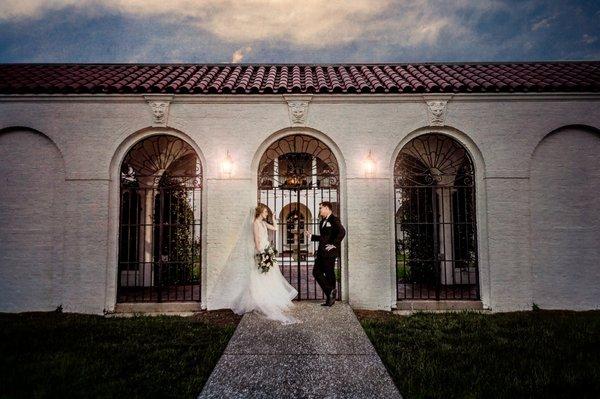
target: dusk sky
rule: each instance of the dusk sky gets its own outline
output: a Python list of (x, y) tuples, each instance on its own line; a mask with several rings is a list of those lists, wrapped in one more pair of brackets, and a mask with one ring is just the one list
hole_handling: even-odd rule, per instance
[(300, 63), (482, 61), (585, 60), (600, 60), (600, 1), (418, 1), (366, 0), (341, 1), (331, 0), (231, 1), (209, 0), (0, 0), (0, 62), (128, 62), (167, 63), (172, 62), (217, 63), (227, 62)]

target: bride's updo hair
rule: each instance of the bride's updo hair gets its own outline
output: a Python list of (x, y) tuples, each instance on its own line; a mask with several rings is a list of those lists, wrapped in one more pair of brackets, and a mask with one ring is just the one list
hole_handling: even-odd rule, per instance
[(255, 213), (254, 220), (256, 220), (262, 213), (264, 209), (268, 209), (266, 205), (262, 204), (258, 204), (255, 209)]

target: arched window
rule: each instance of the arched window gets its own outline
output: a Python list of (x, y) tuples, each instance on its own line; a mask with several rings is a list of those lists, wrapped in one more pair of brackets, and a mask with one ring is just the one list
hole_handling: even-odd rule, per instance
[[(278, 229), (275, 240), (280, 256), (279, 263), (283, 275), (299, 292), (297, 299), (321, 299), (325, 296), (312, 275), (317, 243), (306, 240), (304, 233), (306, 229), (318, 235), (319, 230), (319, 201), (331, 201), (334, 205), (334, 213), (339, 216), (339, 168), (336, 158), (328, 146), (317, 138), (304, 134), (292, 134), (277, 140), (266, 149), (261, 158), (258, 171), (258, 203), (266, 204), (276, 215), (280, 215)], [(337, 294), (341, 300), (341, 260), (337, 259), (336, 273), (338, 279)]]
[(127, 153), (121, 166), (119, 246), (118, 302), (200, 301), (201, 261), (201, 210), (202, 170), (199, 158), (191, 146), (181, 139), (173, 136), (163, 134), (148, 137), (135, 144)]
[(465, 148), (458, 141), (446, 135), (434, 133), (416, 137), (404, 146), (398, 155), (394, 166), (397, 299), (479, 299), (475, 205), (475, 190), (473, 161)]

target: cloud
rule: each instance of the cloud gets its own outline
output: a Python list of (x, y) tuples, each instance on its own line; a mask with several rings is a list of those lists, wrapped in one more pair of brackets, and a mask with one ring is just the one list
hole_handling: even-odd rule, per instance
[(178, 19), (197, 28), (208, 32), (223, 40), (231, 42), (250, 42), (258, 40), (282, 40), (295, 44), (316, 47), (355, 40), (361, 36), (365, 28), (364, 22), (372, 21), (392, 4), (391, 0), (355, 0), (351, 1), (333, 0), (249, 0), (244, 1), (224, 0), (202, 0), (198, 1), (184, 0), (106, 0), (101, 2), (90, 0), (7, 0), (0, 3), (0, 18), (6, 19), (23, 18), (41, 18), (45, 12), (68, 7), (75, 7), (83, 12), (97, 12), (102, 9), (108, 12), (127, 14), (134, 17), (155, 16), (172, 19)]
[(583, 42), (587, 44), (591, 44), (595, 42), (597, 39), (597, 37), (596, 36), (592, 36), (587, 34), (583, 34), (582, 39)]
[(68, 7), (72, 7), (84, 10), (94, 5), (92, 1), (86, 0), (2, 0), (0, 3), (0, 20), (11, 20), (29, 18), (42, 18), (46, 12), (62, 9)]
[(250, 59), (257, 62), (367, 62), (430, 61), (514, 59), (561, 57), (589, 57), (596, 53), (598, 44), (595, 20), (600, 10), (571, 3), (571, 7), (554, 4), (542, 4), (537, 0), (434, 0), (302, 0), (0, 0), (0, 57), (12, 61), (35, 60), (41, 62), (82, 61), (171, 62), (246, 62)]
[(536, 31), (543, 28), (549, 28), (551, 25), (551, 21), (555, 19), (558, 15), (552, 15), (554, 16), (544, 18), (533, 24), (531, 28), (531, 31)]
[(232, 54), (232, 58), (231, 62), (234, 63), (238, 63), (242, 62), (242, 61), (246, 55), (252, 51), (252, 47), (247, 47), (245, 48), (241, 48), (237, 50)]
[(241, 44), (260, 42), (283, 42), (297, 47), (318, 49), (349, 44), (364, 40), (378, 42), (383, 39), (404, 47), (425, 44), (430, 45), (439, 42), (444, 33), (448, 37), (476, 37), (473, 31), (462, 22), (462, 13), (466, 10), (476, 16), (506, 6), (501, 2), (490, 2), (458, 0), (452, 3), (415, 0), (408, 2), (396, 0), (354, 0), (350, 1), (336, 0), (248, 0), (243, 1), (227, 0), (103, 0), (2, 0), (0, 4), (0, 19), (42, 18), (45, 12), (69, 7), (90, 15), (112, 13), (137, 18), (153, 17), (165, 21), (173, 21), (190, 26), (199, 31), (208, 33), (225, 42)]

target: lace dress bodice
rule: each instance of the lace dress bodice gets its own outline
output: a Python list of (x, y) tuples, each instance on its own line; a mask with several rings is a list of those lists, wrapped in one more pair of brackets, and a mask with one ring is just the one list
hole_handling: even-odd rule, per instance
[(259, 242), (261, 250), (262, 251), (269, 243), (268, 235), (268, 231), (266, 225), (266, 221), (262, 220), (258, 222), (258, 227), (257, 231), (259, 238)]

